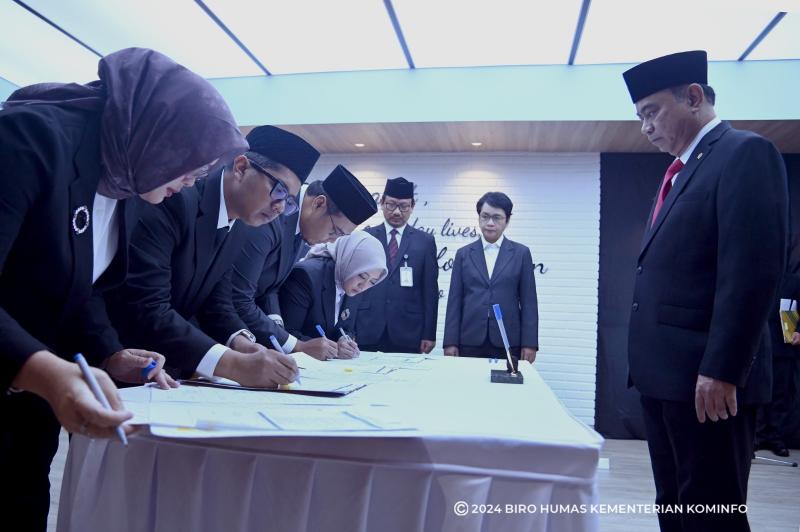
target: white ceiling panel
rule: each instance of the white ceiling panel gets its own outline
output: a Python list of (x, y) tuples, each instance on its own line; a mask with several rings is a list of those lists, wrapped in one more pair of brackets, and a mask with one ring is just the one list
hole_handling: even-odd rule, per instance
[(97, 79), (97, 69), (98, 57), (20, 6), (10, 1), (0, 2), (0, 76), (17, 85), (22, 86), (44, 82), (78, 82), (83, 83)]
[(767, 0), (671, 0), (667, 3), (653, 0), (594, 0), (590, 7), (583, 36), (575, 63), (621, 63), (638, 62), (678, 51), (701, 49), (708, 50), (709, 60), (736, 60), (775, 16), (777, 12), (774, 8), (780, 3)]
[(800, 59), (800, 11), (789, 13), (781, 20), (747, 58), (749, 60), (786, 59)]
[(383, 3), (379, 0), (265, 0), (258, 3), (244, 0), (214, 0), (205, 2), (213, 11), (273, 74), (407, 68), (407, 64)]
[(207, 78), (263, 75), (262, 71), (196, 3), (190, 0), (74, 0), (64, 1), (42, 0), (25, 0), (30, 6), (103, 55), (128, 47), (145, 47), (160, 51), (186, 67)]
[(417, 67), (483, 66), (495, 65), (564, 64), (568, 61), (582, 2), (578, 0), (492, 0), (394, 0), (393, 4), (411, 54)]

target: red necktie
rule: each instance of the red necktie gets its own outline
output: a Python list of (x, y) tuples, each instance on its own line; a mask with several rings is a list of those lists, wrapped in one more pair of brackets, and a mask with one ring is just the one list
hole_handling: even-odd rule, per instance
[(659, 194), (653, 213), (651, 221), (651, 226), (654, 224), (659, 212), (661, 209), (666, 198), (672, 187), (672, 179), (684, 166), (683, 162), (679, 159), (675, 159), (668, 168), (663, 179)]
[(396, 237), (398, 232), (395, 228), (390, 231), (391, 238), (388, 247), (390, 267), (394, 264), (398, 249), (398, 243)]

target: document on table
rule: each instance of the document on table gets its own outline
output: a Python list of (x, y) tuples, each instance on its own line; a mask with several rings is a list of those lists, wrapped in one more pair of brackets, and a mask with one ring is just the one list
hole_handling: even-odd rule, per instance
[[(249, 391), (283, 393), (304, 394), (328, 397), (335, 397), (347, 395), (366, 386), (365, 382), (353, 382), (352, 379), (330, 377), (326, 375), (319, 375), (302, 384), (294, 382), (274, 388), (243, 386), (234, 382), (223, 382), (201, 378), (184, 380), (179, 381), (184, 386), (196, 386), (229, 389), (240, 391)], [(302, 372), (306, 370), (301, 370), (301, 379), (305, 378)]]
[(193, 430), (185, 433), (187, 437), (199, 431), (210, 433), (233, 433), (252, 436), (285, 433), (321, 434), (347, 432), (379, 432), (405, 430), (414, 430), (413, 426), (401, 420), (393, 410), (379, 406), (343, 407), (308, 405), (273, 405), (265, 407), (250, 405), (246, 407), (216, 406), (180, 403), (160, 403), (150, 405), (149, 422), (152, 433), (157, 434), (159, 426)]
[(121, 389), (120, 394), (126, 407), (130, 409), (128, 405), (170, 402), (206, 404), (213, 405), (247, 405), (292, 404), (321, 405), (334, 405), (345, 406), (353, 403), (341, 397), (322, 397), (294, 394), (268, 394), (260, 391), (238, 390), (232, 390), (221, 388), (190, 386), (183, 386), (174, 389), (164, 390), (152, 385)]

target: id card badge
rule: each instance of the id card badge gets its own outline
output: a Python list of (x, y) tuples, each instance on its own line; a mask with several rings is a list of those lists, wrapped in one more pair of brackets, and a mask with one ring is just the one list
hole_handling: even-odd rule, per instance
[(400, 287), (413, 287), (413, 267), (404, 266), (400, 268)]

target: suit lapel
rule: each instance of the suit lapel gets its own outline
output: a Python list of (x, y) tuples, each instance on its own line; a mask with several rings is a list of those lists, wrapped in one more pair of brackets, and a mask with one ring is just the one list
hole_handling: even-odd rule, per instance
[(470, 245), (470, 257), (475, 267), (483, 278), (486, 285), (490, 284), (490, 281), (482, 244), (482, 240), (478, 240)]
[(214, 244), (219, 214), (221, 172), (216, 176), (207, 180), (203, 187), (198, 208), (195, 231), (195, 253), (194, 262), (196, 271), (205, 271), (210, 265)]
[[(702, 163), (707, 159), (715, 142), (731, 127), (726, 123), (721, 123), (707, 134), (697, 146), (684, 167), (677, 176), (675, 185), (670, 191), (653, 225), (646, 230), (639, 257), (644, 253), (656, 233), (664, 222), (675, 202)], [(652, 219), (653, 205), (648, 222)]]
[(498, 254), (493, 272), (490, 281), (492, 284), (497, 279), (510, 261), (513, 260), (513, 256), (515, 252), (515, 245), (508, 238), (504, 238)]
[(324, 321), (321, 325), (326, 329), (329, 323), (336, 324), (335, 309), (336, 290), (335, 281), (335, 272), (334, 274), (335, 262), (332, 260), (325, 261), (322, 291), (322, 306)]
[(95, 221), (92, 215), (94, 200), (101, 174), (99, 147), (99, 123), (91, 122), (86, 124), (80, 147), (74, 157), (73, 162), (77, 177), (69, 186), (69, 219), (63, 221), (68, 227), (73, 262), (70, 294), (74, 294), (81, 286), (92, 286), (93, 259), (93, 225)]

